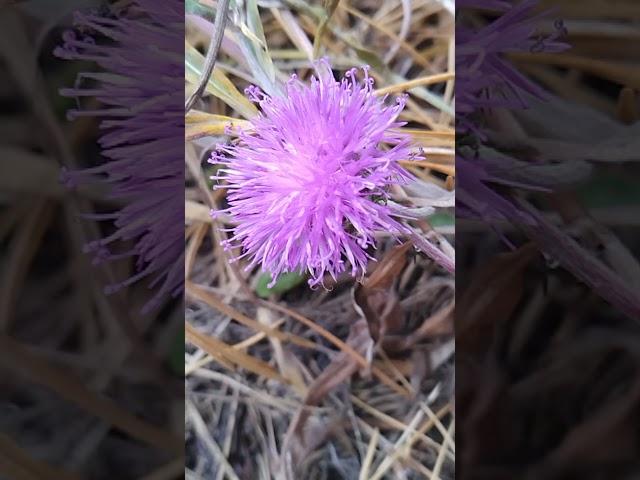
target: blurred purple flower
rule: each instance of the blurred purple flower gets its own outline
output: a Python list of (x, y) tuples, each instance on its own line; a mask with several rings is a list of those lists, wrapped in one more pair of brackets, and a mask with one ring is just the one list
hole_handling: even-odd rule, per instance
[(222, 166), (214, 179), (227, 181), (229, 208), (216, 213), (227, 213), (237, 225), (231, 229), (233, 237), (223, 245), (227, 249), (242, 247), (243, 253), (234, 259), (251, 258), (247, 270), (259, 264), (272, 275), (272, 286), (283, 272), (309, 271), (311, 287), (321, 283), (326, 273), (333, 278), (346, 270), (345, 258), (350, 263), (352, 276), (363, 275), (371, 256), (367, 249), (375, 246), (374, 232), (382, 230), (396, 235), (412, 233), (395, 218), (401, 216), (386, 205), (389, 185), (410, 180), (410, 176), (397, 162), (412, 157), (408, 136), (390, 130), (404, 124), (395, 120), (405, 105), (405, 97), (398, 98), (395, 105), (385, 105), (385, 98), (375, 96), (367, 67), (363, 67), (365, 81), (359, 82), (356, 77), (357, 69), (350, 69), (341, 81), (336, 81), (327, 60), (316, 63), (317, 78), (312, 76), (310, 85), (301, 84), (293, 74), (282, 97), (270, 97), (254, 86), (247, 89), (248, 98), (260, 105), (262, 113), (251, 120), (252, 129), (239, 132), (239, 142), (220, 146), (210, 162)]
[(76, 29), (65, 33), (63, 46), (56, 49), (55, 54), (64, 59), (93, 61), (101, 68), (101, 72), (85, 72), (78, 75), (75, 88), (63, 89), (61, 95), (74, 98), (94, 97), (101, 106), (93, 110), (75, 109), (68, 113), (69, 118), (88, 116), (100, 119), (101, 135), (99, 141), (102, 151), (103, 162), (93, 168), (77, 171), (63, 171), (63, 181), (71, 185), (103, 182), (109, 187), (110, 195), (125, 205), (110, 214), (86, 216), (111, 222), (116, 230), (104, 238), (88, 243), (86, 250), (94, 254), (94, 263), (131, 258), (135, 259), (136, 273), (123, 281), (106, 287), (106, 293), (112, 293), (143, 279), (148, 279), (155, 293), (143, 308), (144, 313), (157, 307), (171, 295), (176, 296), (182, 292), (184, 280), (183, 262), (184, 248), (183, 160), (184, 116), (184, 77), (183, 52), (175, 48), (182, 45), (184, 32), (183, 19), (185, 3), (175, 0), (159, 2), (148, 0), (134, 0), (124, 11), (116, 12), (110, 10), (88, 13), (77, 12), (74, 18)]
[[(523, 212), (506, 196), (495, 189), (495, 184), (514, 185), (512, 180), (504, 176), (504, 170), (498, 174), (489, 171), (479, 153), (487, 139), (483, 128), (486, 115), (493, 109), (518, 109), (527, 108), (526, 95), (544, 99), (546, 95), (543, 89), (518, 71), (504, 56), (511, 52), (560, 52), (569, 47), (558, 39), (566, 33), (561, 21), (556, 21), (554, 33), (545, 36), (536, 33), (539, 21), (548, 16), (550, 12), (536, 13), (537, 0), (527, 0), (517, 3), (502, 1), (461, 0), (457, 6), (462, 7), (459, 13), (461, 19), (456, 28), (456, 132), (459, 137), (456, 161), (458, 174), (457, 185), (457, 211), (461, 214), (470, 214), (488, 221), (500, 218), (517, 222), (530, 221), (530, 217)], [(465, 22), (465, 8), (490, 10), (497, 14), (497, 18), (483, 27), (471, 26)], [(528, 187), (536, 188), (536, 178), (531, 178)], [(467, 136), (469, 148), (462, 148)]]
[(556, 30), (551, 36), (536, 35), (537, 25), (540, 19), (549, 13), (535, 14), (537, 0), (526, 0), (512, 7), (506, 2), (482, 2), (466, 0), (462, 2), (462, 6), (471, 7), (482, 7), (502, 13), (494, 21), (480, 28), (472, 28), (460, 23), (456, 29), (456, 83), (456, 107), (458, 130), (464, 132), (476, 130), (468, 116), (483, 109), (500, 107), (513, 108), (525, 108), (527, 104), (523, 97), (524, 92), (542, 98), (545, 92), (536, 84), (520, 73), (503, 55), (510, 52), (560, 52), (568, 47), (557, 39), (565, 32), (561, 21), (556, 24)]

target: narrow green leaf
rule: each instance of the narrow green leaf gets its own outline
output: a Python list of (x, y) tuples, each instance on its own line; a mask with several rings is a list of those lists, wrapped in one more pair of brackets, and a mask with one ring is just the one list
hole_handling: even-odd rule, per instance
[(248, 65), (259, 86), (270, 95), (276, 95), (282, 92), (281, 86), (276, 79), (276, 68), (268, 51), (267, 42), (265, 37), (259, 10), (256, 0), (248, 0), (246, 6), (246, 18), (247, 24), (241, 23), (235, 25), (239, 28), (241, 35), (237, 36), (237, 41)]
[(374, 52), (365, 48), (360, 47), (352, 45), (358, 57), (377, 71), (382, 71), (386, 69), (384, 63), (380, 57)]
[[(209, 93), (219, 98), (228, 105), (236, 110), (246, 118), (251, 118), (257, 114), (257, 109), (246, 97), (241, 94), (233, 84), (220, 69), (214, 69), (205, 90)], [(188, 82), (195, 84), (202, 74), (204, 63), (204, 56), (191, 45), (185, 41), (185, 75)]]
[(444, 212), (438, 212), (428, 217), (428, 220), (431, 226), (436, 227), (440, 227), (451, 226), (455, 224), (455, 219), (452, 214)]
[(267, 43), (259, 13), (257, 2), (256, 0), (247, 0), (247, 22), (249, 27), (256, 37), (261, 43), (266, 48)]
[(280, 295), (294, 288), (304, 282), (307, 277), (296, 272), (281, 274), (273, 288), (269, 289), (268, 286), (272, 279), (271, 275), (268, 273), (263, 273), (259, 279), (256, 288), (256, 292), (260, 298), (267, 298), (272, 294)]
[(188, 14), (197, 15), (209, 19), (213, 19), (215, 16), (215, 10), (207, 5), (203, 5), (199, 0), (187, 0), (185, 4), (185, 13)]

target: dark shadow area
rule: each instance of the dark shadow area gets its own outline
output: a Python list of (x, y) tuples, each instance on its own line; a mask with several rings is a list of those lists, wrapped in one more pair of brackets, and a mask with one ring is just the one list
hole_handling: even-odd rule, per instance
[(640, 7), (635, 1), (458, 2), (456, 44), (456, 121), (457, 125), (456, 274), (456, 428), (458, 443), (457, 475), (462, 479), (632, 479), (640, 474), (640, 305), (640, 148), (638, 116)]
[(184, 347), (182, 287), (183, 269), (183, 159), (184, 143), (183, 108), (183, 2), (167, 1), (157, 8), (142, 0), (107, 3), (90, 0), (66, 2), (3, 2), (0, 6), (0, 391), (0, 479), (171, 479), (183, 477), (184, 405), (182, 368)]

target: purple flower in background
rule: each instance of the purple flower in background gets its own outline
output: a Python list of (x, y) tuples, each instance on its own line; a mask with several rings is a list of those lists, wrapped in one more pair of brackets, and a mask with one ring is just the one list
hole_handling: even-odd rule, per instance
[(347, 259), (353, 276), (363, 275), (372, 256), (367, 250), (375, 245), (374, 233), (380, 230), (394, 234), (408, 234), (412, 231), (394, 218), (395, 214), (386, 204), (389, 186), (412, 178), (397, 162), (412, 157), (409, 138), (391, 129), (404, 125), (396, 120), (405, 103), (405, 97), (398, 98), (396, 105), (388, 105), (373, 93), (373, 82), (364, 66), (364, 82), (356, 79), (357, 68), (349, 70), (341, 81), (336, 81), (327, 60), (316, 63), (317, 78), (312, 76), (310, 85), (301, 84), (294, 75), (288, 83), (284, 97), (270, 97), (254, 86), (246, 90), (249, 98), (260, 105), (262, 113), (251, 120), (252, 128), (239, 132), (239, 141), (219, 148), (210, 162), (221, 166), (215, 179), (227, 181), (229, 209), (223, 210), (237, 225), (232, 229), (233, 237), (223, 245), (227, 249), (241, 247), (244, 252), (234, 260), (245, 257), (250, 259), (247, 270), (259, 264), (272, 275), (272, 286), (282, 272), (309, 271), (311, 287), (321, 283), (326, 273), (334, 278), (347, 269)]
[(552, 35), (544, 36), (536, 33), (538, 21), (549, 13), (535, 15), (537, 0), (526, 0), (512, 7), (506, 2), (465, 0), (458, 7), (482, 7), (501, 13), (496, 19), (487, 25), (480, 28), (472, 28), (463, 24), (457, 26), (456, 31), (456, 83), (456, 106), (458, 129), (461, 133), (477, 130), (468, 116), (482, 109), (499, 107), (514, 108), (525, 108), (527, 104), (522, 94), (527, 93), (540, 98), (544, 97), (544, 91), (536, 84), (520, 73), (503, 55), (512, 52), (559, 52), (565, 50), (568, 46), (556, 40), (565, 31), (561, 21), (556, 24), (556, 31)]
[(135, 0), (122, 11), (75, 13), (76, 30), (67, 32), (64, 37), (64, 45), (54, 52), (64, 59), (94, 61), (103, 70), (97, 73), (87, 72), (78, 75), (76, 88), (64, 89), (60, 94), (74, 98), (93, 97), (101, 104), (97, 109), (77, 109), (69, 112), (69, 117), (89, 116), (100, 119), (101, 136), (99, 140), (103, 161), (98, 166), (80, 171), (63, 172), (63, 180), (70, 184), (103, 182), (108, 186), (112, 197), (123, 203), (121, 208), (111, 213), (91, 217), (111, 222), (115, 228), (112, 234), (87, 244), (86, 250), (94, 254), (94, 263), (131, 258), (135, 259), (136, 273), (118, 284), (110, 285), (104, 290), (109, 294), (143, 279), (148, 279), (155, 293), (142, 310), (148, 311), (160, 305), (168, 296), (180, 294), (183, 288), (184, 222), (183, 188), (184, 88), (183, 52), (175, 48), (183, 42), (184, 29), (183, 25), (184, 3), (176, 0), (157, 2), (149, 0)]
[[(483, 144), (488, 140), (484, 126), (486, 114), (499, 109), (522, 109), (528, 107), (526, 95), (542, 99), (546, 97), (543, 89), (518, 71), (504, 55), (513, 52), (560, 52), (569, 47), (557, 39), (566, 32), (561, 21), (556, 22), (554, 32), (550, 35), (537, 34), (538, 22), (547, 16), (548, 12), (536, 13), (537, 0), (525, 0), (519, 3), (500, 1), (462, 0), (457, 3), (462, 9), (459, 13), (461, 19), (456, 28), (456, 132), (459, 137), (456, 162), (458, 169), (458, 211), (484, 219), (506, 218), (513, 221), (520, 222), (529, 217), (511, 202), (509, 198), (493, 188), (495, 184), (517, 186), (506, 168), (496, 172), (491, 171), (486, 160), (498, 160), (481, 158)], [(473, 9), (480, 8), (494, 12), (498, 16), (486, 25), (478, 27), (465, 22), (465, 8)], [(531, 177), (528, 181), (530, 187), (536, 188), (536, 179)], [(520, 187), (529, 188), (520, 182)]]

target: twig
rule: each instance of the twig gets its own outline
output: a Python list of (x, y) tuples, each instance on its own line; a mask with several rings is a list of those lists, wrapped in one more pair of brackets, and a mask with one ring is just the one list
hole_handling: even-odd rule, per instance
[(362, 464), (360, 473), (359, 480), (367, 480), (369, 477), (369, 471), (375, 456), (376, 449), (378, 442), (380, 434), (379, 429), (376, 428), (370, 440), (367, 451), (366, 456)]
[(189, 112), (195, 103), (202, 95), (212, 73), (216, 60), (222, 41), (226, 24), (226, 19), (229, 0), (220, 0), (218, 11), (214, 24), (214, 31), (210, 42), (209, 47), (205, 61), (204, 70), (202, 76), (199, 80), (198, 86), (188, 99), (185, 105), (185, 113)]

